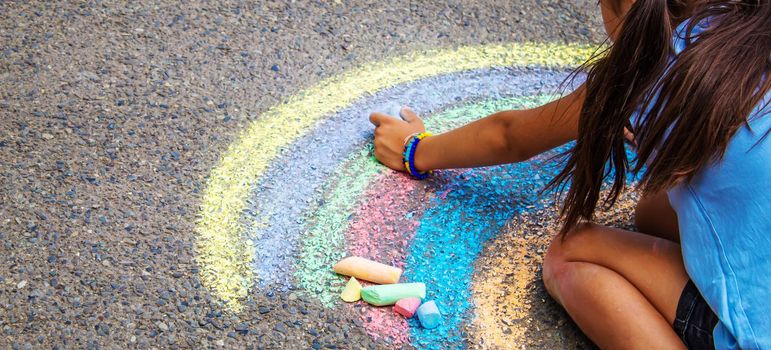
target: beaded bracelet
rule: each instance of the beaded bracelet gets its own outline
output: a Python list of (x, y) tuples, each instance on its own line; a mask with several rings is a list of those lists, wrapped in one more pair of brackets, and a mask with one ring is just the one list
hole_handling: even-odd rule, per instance
[(405, 146), (405, 149), (403, 155), (403, 161), (406, 171), (411, 175), (417, 179), (421, 180), (426, 178), (433, 172), (429, 171), (421, 172), (416, 169), (414, 162), (415, 155), (417, 147), (421, 140), (429, 136), (432, 136), (432, 134), (427, 132), (423, 132), (416, 135), (411, 135), (411, 136)]
[(411, 134), (405, 137), (405, 138), (403, 141), (403, 147), (406, 147), (408, 142), (413, 138), (421, 134), (420, 132), (416, 132), (416, 133)]

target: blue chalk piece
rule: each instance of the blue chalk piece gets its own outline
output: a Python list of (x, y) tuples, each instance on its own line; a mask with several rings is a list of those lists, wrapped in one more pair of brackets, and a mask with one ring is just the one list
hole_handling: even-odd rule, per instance
[(435, 328), (440, 324), (441, 320), (441, 315), (439, 311), (435, 302), (432, 300), (423, 303), (417, 310), (416, 313), (420, 322), (423, 327), (427, 329), (431, 329)]

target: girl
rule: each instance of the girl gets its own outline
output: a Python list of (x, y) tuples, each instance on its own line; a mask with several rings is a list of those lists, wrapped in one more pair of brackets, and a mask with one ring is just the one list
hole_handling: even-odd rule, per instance
[[(375, 155), (384, 165), (422, 177), (430, 169), (485, 166), (523, 160), (576, 139), (564, 169), (552, 182), (552, 186), (569, 186), (562, 209), (564, 226), (544, 257), (543, 278), (547, 289), (589, 337), (602, 348), (664, 349), (669, 348), (771, 348), (771, 259), (771, 107), (766, 106), (771, 99), (771, 4), (766, 0), (725, 1), (707, 0), (600, 0), (605, 28), (613, 43), (605, 55), (591, 64), (584, 84), (574, 92), (554, 102), (532, 110), (503, 111), (441, 135), (425, 137), (422, 121), (408, 108), (401, 111), (402, 120), (374, 112), (370, 118), (375, 127)], [(636, 208), (637, 233), (590, 223), (605, 179), (612, 178), (612, 185), (603, 202), (611, 206), (623, 190), (626, 170), (643, 173), (640, 185), (643, 195)], [(630, 162), (623, 149), (628, 137), (636, 145), (637, 157)], [(405, 165), (402, 153), (408, 148)]]

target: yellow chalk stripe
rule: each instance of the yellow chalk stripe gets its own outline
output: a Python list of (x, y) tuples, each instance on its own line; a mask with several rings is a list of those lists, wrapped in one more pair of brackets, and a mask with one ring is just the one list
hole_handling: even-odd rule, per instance
[(496, 66), (536, 66), (554, 68), (564, 68), (577, 66), (590, 56), (595, 47), (575, 44), (564, 45), (559, 44), (512, 43), (425, 51), (365, 65), (325, 80), (288, 98), (285, 102), (270, 109), (248, 127), (227, 150), (211, 173), (202, 199), (200, 216), (196, 224), (197, 242), (197, 262), (201, 265), (202, 282), (232, 308), (237, 311), (252, 282), (250, 266), (252, 248), (242, 236), (243, 226), (240, 220), (251, 190), (280, 149), (306, 132), (322, 118), (348, 105), (358, 98), (395, 85), (437, 75)]
[[(476, 316), (468, 332), (472, 349), (499, 349), (524, 348), (532, 339), (528, 338), (534, 333), (547, 335), (559, 330), (538, 328), (533, 311), (537, 308), (542, 308), (544, 304), (539, 301), (540, 295), (534, 292), (531, 284), (537, 279), (537, 272), (543, 261), (543, 253), (538, 253), (545, 251), (554, 237), (547, 233), (559, 231), (561, 223), (558, 216), (558, 206), (530, 212), (528, 217), (515, 217), (506, 225), (506, 229), (498, 234), (495, 239), (486, 246), (476, 263), (477, 268), (474, 275), (472, 293), (474, 299)], [(637, 204), (638, 198), (633, 189), (622, 194), (619, 200), (611, 210), (600, 210), (595, 213), (594, 222), (615, 227), (623, 227), (628, 221)], [(548, 234), (536, 234), (532, 231), (540, 231)], [(535, 223), (532, 218), (539, 218)]]
[(487, 256), (480, 263), (483, 267), (474, 275), (473, 292), (476, 309), (476, 317), (472, 326), (474, 330), (469, 333), (472, 338), (471, 343), (482, 349), (503, 349), (526, 343), (524, 339), (526, 328), (519, 323), (528, 316), (530, 306), (527, 300), (527, 285), (535, 279), (535, 274), (538, 264), (525, 260), (530, 242), (523, 238), (524, 233), (520, 228), (516, 233), (506, 232), (487, 247)]

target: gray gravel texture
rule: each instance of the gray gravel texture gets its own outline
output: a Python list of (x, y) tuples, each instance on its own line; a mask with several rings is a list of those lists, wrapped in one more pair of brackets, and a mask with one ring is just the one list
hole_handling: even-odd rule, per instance
[[(359, 64), (420, 49), (515, 41), (558, 42), (601, 42), (604, 38), (595, 1), (383, 1), (185, 2), (177, 5), (169, 2), (0, 2), (0, 242), (0, 348), (24, 349), (107, 348), (389, 348), (386, 340), (372, 341), (356, 323), (357, 315), (330, 311), (293, 293), (255, 292), (245, 312), (236, 316), (224, 310), (199, 282), (194, 257), (193, 223), (205, 178), (226, 146), (250, 121), (288, 95)], [(546, 348), (579, 346), (533, 334), (533, 346)], [(542, 317), (560, 319), (548, 322), (574, 327), (556, 307)]]

